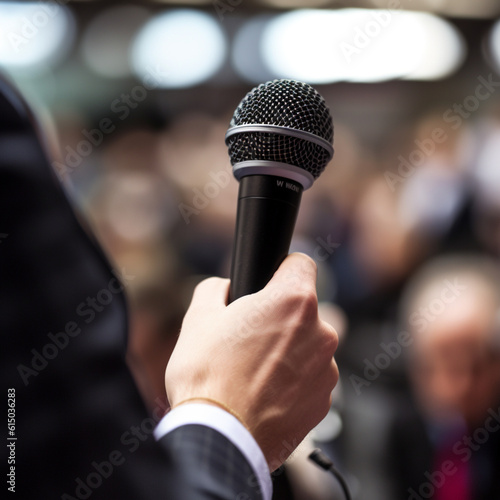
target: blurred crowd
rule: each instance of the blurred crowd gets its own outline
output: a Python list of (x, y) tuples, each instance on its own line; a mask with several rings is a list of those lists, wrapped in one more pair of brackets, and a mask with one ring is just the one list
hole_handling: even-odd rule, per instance
[[(329, 414), (308, 439), (308, 445), (324, 448), (345, 474), (355, 499), (364, 500), (415, 498), (489, 500), (500, 497), (500, 406), (500, 111), (488, 102), (488, 109), (461, 123), (444, 120), (438, 109), (422, 113), (419, 119), (385, 139), (384, 146), (372, 151), (349, 125), (335, 120), (335, 157), (317, 182), (304, 194), (291, 250), (308, 253), (318, 265), (318, 292), (322, 314), (338, 329), (341, 340), (337, 358), (341, 376)], [(85, 152), (83, 129), (90, 133), (97, 126), (74, 116), (55, 116), (55, 169), (116, 266), (134, 277), (128, 289), (131, 323), (128, 360), (147, 404), (152, 408), (165, 397), (163, 373), (196, 282), (209, 275), (229, 276), (238, 184), (233, 177), (223, 138), (233, 110), (214, 116), (195, 113), (180, 115), (166, 124), (116, 130), (72, 167), (67, 152)], [(326, 500), (342, 497), (334, 479), (308, 463), (300, 447), (283, 470), (275, 472), (275, 498)]]

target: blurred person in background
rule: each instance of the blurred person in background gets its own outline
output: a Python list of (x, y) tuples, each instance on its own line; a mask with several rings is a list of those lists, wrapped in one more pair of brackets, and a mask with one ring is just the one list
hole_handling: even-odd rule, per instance
[(437, 111), (424, 114), (416, 123), (411, 133), (412, 141), (404, 154), (398, 156), (397, 166), (399, 177), (390, 186), (399, 192), (398, 211), (403, 224), (428, 248), (427, 252), (444, 252), (450, 249), (457, 251), (475, 249), (479, 248), (476, 240), (473, 236), (470, 210), (471, 199), (473, 192), (469, 177), (468, 168), (474, 160), (475, 144), (470, 124), (455, 129), (445, 122)]
[(408, 366), (413, 396), (412, 400), (400, 399), (399, 408), (390, 427), (386, 450), (388, 458), (387, 473), (394, 487), (392, 499), (492, 500), (500, 497), (500, 353), (500, 269), (498, 263), (480, 255), (441, 257), (426, 264), (411, 280), (403, 300), (401, 317), (411, 336), (408, 349)]
[(238, 183), (234, 178), (225, 143), (223, 139), (231, 116), (216, 118), (201, 112), (185, 115), (173, 121), (162, 137), (162, 151), (163, 155), (162, 170), (164, 177), (180, 194), (180, 198), (175, 209), (178, 223), (172, 234), (178, 252), (190, 273), (196, 275), (229, 275), (229, 271), (235, 221), (235, 209), (237, 202)]
[(165, 179), (162, 168), (165, 156), (161, 147), (161, 136), (158, 132), (138, 129), (124, 132), (115, 137), (96, 154), (99, 171), (89, 176), (87, 188), (82, 194), (82, 203), (92, 229), (116, 267), (128, 269), (136, 277), (127, 289), (130, 309), (130, 333), (127, 359), (148, 408), (153, 409), (161, 401), (167, 405), (164, 384), (164, 373), (167, 362), (173, 349), (195, 284), (187, 285), (187, 269), (171, 235), (176, 226), (178, 193), (172, 183)]
[(475, 194), (473, 216), (475, 235), (487, 251), (496, 256), (500, 257), (500, 169), (498, 162), (500, 151), (500, 102), (497, 102), (476, 126), (477, 153), (476, 158), (471, 167), (470, 172)]

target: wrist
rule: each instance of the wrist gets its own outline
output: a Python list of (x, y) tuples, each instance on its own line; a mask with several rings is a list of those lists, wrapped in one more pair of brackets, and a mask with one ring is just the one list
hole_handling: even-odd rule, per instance
[(171, 408), (172, 410), (182, 405), (199, 402), (202, 402), (214, 406), (218, 407), (224, 410), (230, 414), (234, 417), (250, 432), (251, 432), (249, 427), (241, 415), (226, 404), (216, 399), (210, 397), (200, 396), (194, 396), (182, 400), (174, 404)]

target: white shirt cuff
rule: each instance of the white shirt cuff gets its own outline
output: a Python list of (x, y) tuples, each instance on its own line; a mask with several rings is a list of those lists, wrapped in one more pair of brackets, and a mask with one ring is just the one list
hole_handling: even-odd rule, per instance
[(272, 484), (269, 469), (262, 451), (249, 431), (243, 426), (241, 422), (228, 412), (216, 406), (200, 403), (192, 403), (182, 405), (172, 410), (164, 416), (155, 429), (154, 435), (157, 440), (179, 427), (191, 424), (203, 425), (211, 428), (222, 434), (238, 448), (251, 466), (258, 478), (264, 500), (271, 500), (272, 492)]

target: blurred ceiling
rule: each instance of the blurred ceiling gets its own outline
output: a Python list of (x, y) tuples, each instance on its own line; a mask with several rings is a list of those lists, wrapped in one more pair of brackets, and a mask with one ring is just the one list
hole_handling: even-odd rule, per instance
[[(166, 6), (194, 6), (224, 10), (229, 13), (239, 9), (251, 11), (265, 8), (280, 9), (303, 8), (343, 8), (354, 7), (388, 9), (420, 10), (453, 17), (484, 18), (491, 18), (500, 15), (500, 2), (496, 0), (371, 0), (136, 0), (134, 4), (152, 5), (156, 4)], [(124, 4), (125, 2), (118, 0), (72, 0), (70, 3)]]

